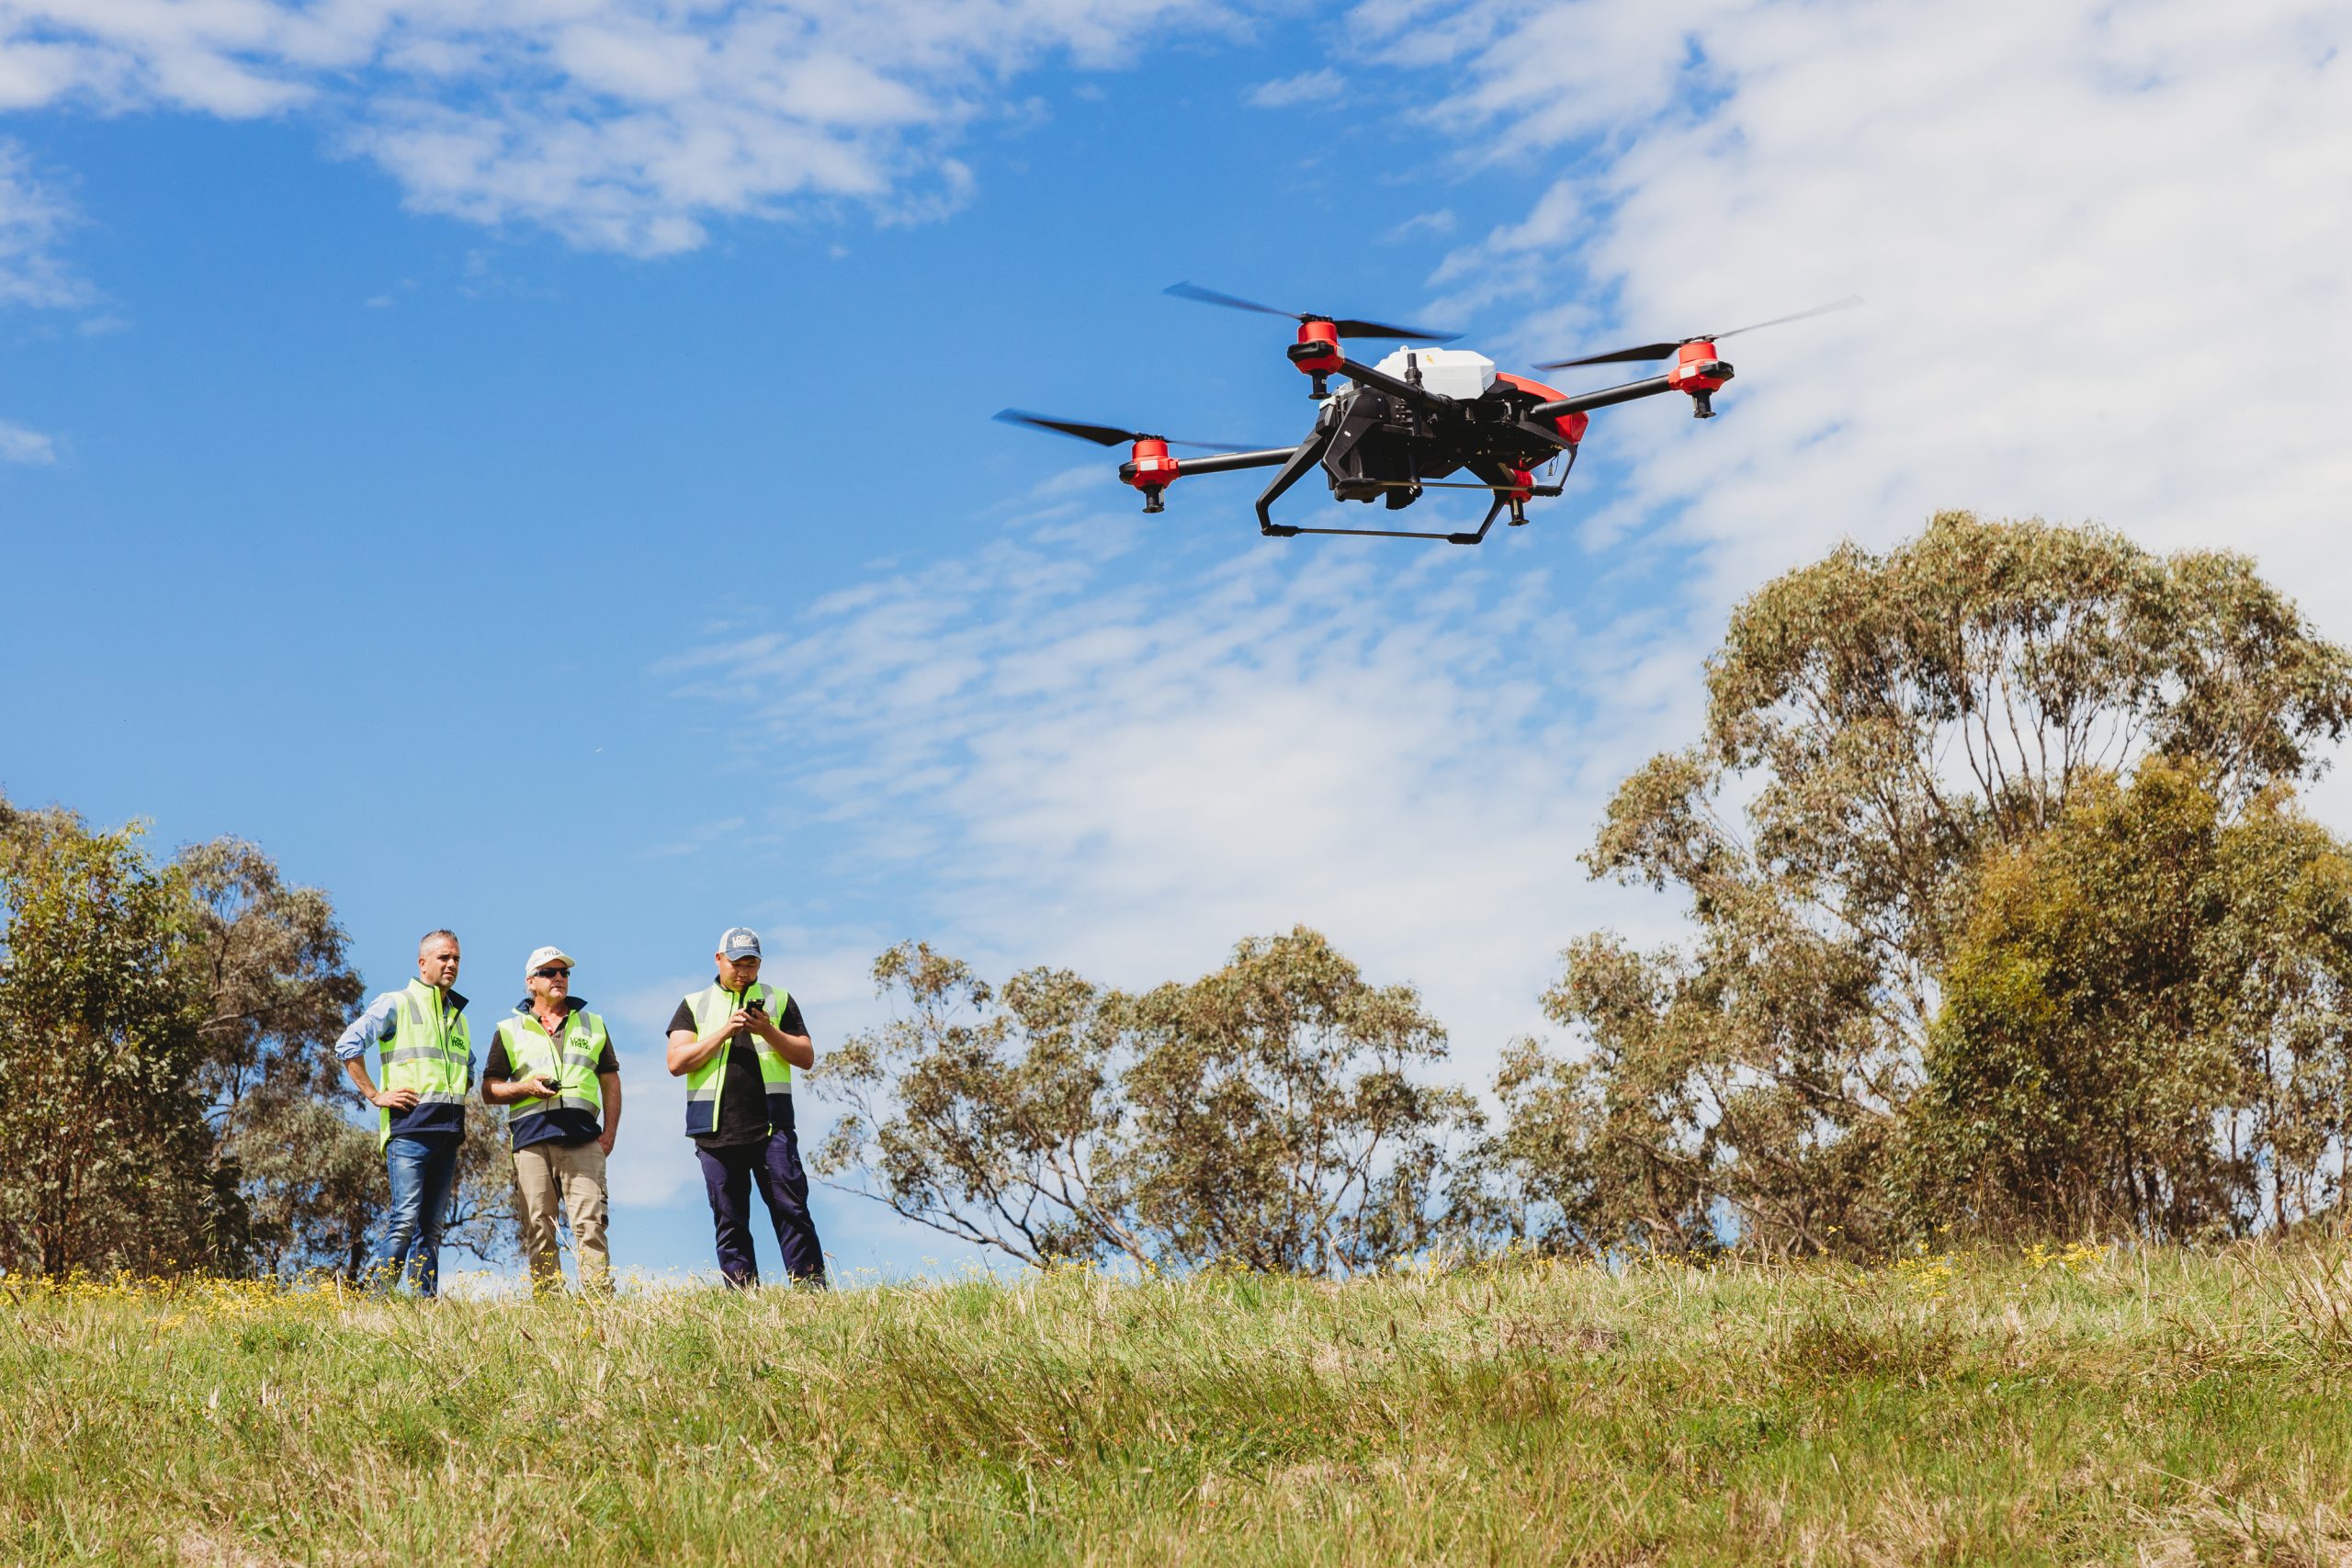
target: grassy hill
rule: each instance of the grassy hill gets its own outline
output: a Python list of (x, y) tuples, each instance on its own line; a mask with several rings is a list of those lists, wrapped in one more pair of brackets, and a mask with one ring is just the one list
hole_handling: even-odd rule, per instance
[(1919, 1257), (1885, 1269), (1504, 1265), (1339, 1285), (1234, 1275), (1126, 1284), (1084, 1274), (808, 1294), (647, 1293), (606, 1304), (380, 1303), (235, 1286), (23, 1288), (0, 1295), (0, 1558), (13, 1562), (2352, 1562), (2352, 1270), (2342, 1247)]

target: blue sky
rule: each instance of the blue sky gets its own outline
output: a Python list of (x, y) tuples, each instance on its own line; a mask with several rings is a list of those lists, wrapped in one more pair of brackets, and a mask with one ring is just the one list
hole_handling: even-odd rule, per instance
[[(997, 973), (1045, 962), (1130, 986), (1200, 973), (1242, 935), (1317, 923), (1382, 979), (1418, 982), (1453, 1030), (1459, 1077), (1483, 1084), (1573, 935), (1602, 922), (1664, 940), (1672, 907), (1586, 881), (1576, 861), (1616, 779), (1694, 730), (1704, 653), (1738, 595), (1845, 536), (1891, 543), (1940, 505), (2109, 521), (2152, 545), (2245, 547), (2345, 637), (2343, 364), (2352, 141), (2343, 5), (2288, 4), (2225, 22), (2206, 6), (1543, 4), (1247, 7), (1121, 0), (864, 6), (243, 0), (137, 6), (0, 0), (0, 790), (183, 840), (242, 833), (336, 897), (371, 984), (398, 984), (421, 930), (458, 929), (479, 1020), (518, 997), (521, 954), (551, 940), (581, 958), (580, 992), (622, 1024), (631, 1103), (616, 1167), (616, 1258), (656, 1270), (705, 1265), (708, 1233), (657, 1030), (728, 923), (757, 924), (823, 1043), (876, 1018), (864, 968), (889, 941), (921, 935)], [(1279, 323), (1161, 298), (1181, 278), (1278, 302), (1455, 327), (1506, 366), (1865, 295), (1871, 308), (1738, 341), (1740, 375), (1711, 425), (1654, 402), (1601, 413), (1568, 497), (1483, 549), (1257, 537), (1250, 475), (1183, 480), (1148, 520), (1089, 449), (989, 422), (1006, 404), (1259, 445), (1295, 438), (1311, 413)], [(902, 1269), (962, 1254), (846, 1195), (820, 1193), (819, 1221), (842, 1266)]]

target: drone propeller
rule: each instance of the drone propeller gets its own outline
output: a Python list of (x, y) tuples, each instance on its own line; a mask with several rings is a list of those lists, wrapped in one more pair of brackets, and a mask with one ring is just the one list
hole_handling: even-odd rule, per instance
[(1718, 341), (1743, 333), (1803, 320), (1854, 307), (1863, 302), (1860, 297), (1850, 297), (1827, 304), (1719, 333), (1704, 333), (1684, 339), (1655, 343), (1588, 356), (1541, 363), (1535, 368), (1548, 370), (1599, 364), (1646, 362), (1672, 355), (1686, 343)]
[(1163, 291), (1170, 296), (1304, 321), (1329, 319), (1340, 337), (1409, 340), (1435, 344), (1456, 342), (1460, 334), (1430, 333), (1414, 329), (1354, 319), (1334, 319), (1281, 310), (1187, 283), (1173, 285)]
[[(1166, 440), (1148, 433), (1098, 424), (1057, 419), (1014, 409), (1004, 409), (993, 417), (1001, 422), (1026, 425), (1081, 439), (1106, 447), (1140, 440)], [(1169, 440), (1166, 445), (1212, 451), (1230, 452), (1246, 449), (1234, 444), (1217, 444)]]

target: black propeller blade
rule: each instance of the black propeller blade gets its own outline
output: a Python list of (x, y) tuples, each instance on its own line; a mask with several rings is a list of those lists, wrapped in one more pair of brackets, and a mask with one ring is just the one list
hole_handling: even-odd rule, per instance
[[(1354, 319), (1330, 319), (1339, 336), (1374, 339), (1395, 339), (1440, 344), (1455, 342), (1460, 334), (1435, 333)], [(1284, 310), (1187, 283), (1169, 287), (1163, 293), (1178, 298), (1286, 318), (1304, 322), (1314, 314)]]
[[(1061, 420), (1014, 409), (1004, 409), (992, 417), (1001, 422), (1026, 425), (1081, 439), (1104, 446), (1114, 446), (1141, 439), (1166, 439), (1148, 433), (1080, 422)], [(1234, 444), (1216, 444), (1170, 440), (1168, 445), (1213, 451), (1238, 451), (1248, 449)]]
[(1699, 334), (1684, 339), (1649, 344), (1597, 355), (1538, 364), (1535, 368), (1547, 370), (1598, 364), (1644, 362), (1673, 355), (1686, 342), (1716, 341), (1746, 332), (1779, 325), (1851, 308), (1862, 303), (1860, 297), (1850, 297), (1824, 305), (1722, 333)]

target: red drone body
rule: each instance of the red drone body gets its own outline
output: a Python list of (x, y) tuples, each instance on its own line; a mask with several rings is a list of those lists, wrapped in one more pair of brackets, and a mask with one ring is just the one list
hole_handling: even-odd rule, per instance
[[(1454, 337), (1358, 320), (1283, 311), (1182, 283), (1166, 292), (1197, 300), (1295, 319), (1299, 324), (1286, 357), (1310, 379), (1310, 395), (1320, 405), (1313, 431), (1296, 446), (1251, 449), (1211, 446), (1207, 457), (1178, 458), (1170, 446), (1202, 446), (1135, 431), (1005, 410), (997, 417), (1108, 446), (1131, 445), (1118, 477), (1143, 495), (1146, 513), (1162, 512), (1164, 492), (1180, 477), (1266, 467), (1281, 468), (1255, 504), (1262, 533), (1284, 536), (1301, 534), (1363, 535), (1478, 544), (1506, 510), (1512, 526), (1524, 524), (1530, 499), (1558, 496), (1589, 429), (1591, 411), (1673, 390), (1690, 396), (1695, 418), (1713, 418), (1713, 397), (1733, 378), (1734, 367), (1718, 355), (1719, 333), (1539, 365), (1538, 369), (1673, 358), (1663, 375), (1572, 396), (1541, 382), (1500, 370), (1477, 353), (1439, 347)], [(1473, 489), (1493, 496), (1485, 518), (1475, 533), (1280, 525), (1272, 520), (1272, 504), (1309, 469), (1321, 467), (1335, 501), (1382, 502), (1392, 511), (1410, 504), (1430, 489)], [(1398, 348), (1374, 367), (1348, 358), (1343, 338), (1402, 339), (1429, 346)], [(1774, 325), (1859, 303), (1849, 299), (1754, 325)], [(1534, 470), (1556, 460), (1563, 465), (1559, 480), (1538, 484)], [(1327, 383), (1336, 374), (1353, 384), (1334, 394)]]

